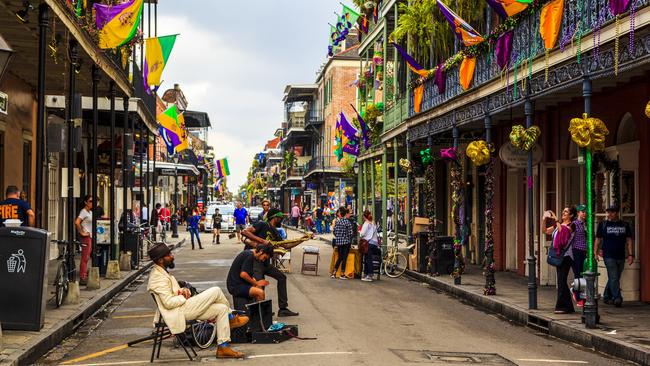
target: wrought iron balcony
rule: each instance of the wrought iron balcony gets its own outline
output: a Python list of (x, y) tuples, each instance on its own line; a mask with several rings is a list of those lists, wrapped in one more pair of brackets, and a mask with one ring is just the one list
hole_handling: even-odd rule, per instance
[(336, 156), (318, 156), (311, 159), (306, 165), (305, 177), (306, 176), (320, 171), (334, 172), (342, 171), (341, 164), (337, 160)]
[[(471, 88), (467, 91), (463, 90), (459, 83), (459, 64), (446, 71), (445, 80), (445, 93), (439, 94), (432, 78), (424, 83), (424, 94), (420, 114), (431, 110), (461, 95), (471, 93), (477, 87), (496, 80), (502, 76), (493, 56), (488, 58), (484, 53), (477, 58), (476, 68)], [(566, 2), (560, 31), (558, 38), (558, 44), (566, 45), (570, 49), (563, 52), (575, 52), (575, 48), (571, 47), (570, 40), (575, 31), (577, 24), (581, 23), (584, 30), (583, 39), (594, 37), (592, 31), (614, 22), (614, 17), (609, 10), (609, 0), (587, 0), (584, 4), (583, 14), (581, 15), (577, 8), (577, 2)], [(540, 16), (541, 8), (522, 20), (514, 27), (513, 46), (509, 75), (511, 84), (513, 81), (512, 68), (515, 60), (521, 59), (539, 58), (544, 56), (545, 50), (539, 32)], [(408, 116), (411, 117), (415, 115), (413, 103), (413, 90), (409, 90)], [(648, 6), (650, 0), (640, 0), (635, 3), (638, 9)], [(520, 82), (518, 96), (522, 96)], [(626, 34), (625, 39), (620, 41), (625, 44), (628, 38)], [(611, 40), (601, 39), (603, 43)], [(556, 49), (551, 52), (562, 52)], [(512, 84), (508, 88), (515, 88)], [(523, 73), (519, 72), (520, 78)], [(628, 26), (626, 21), (624, 26)]]
[(309, 125), (319, 126), (323, 124), (324, 123), (324, 119), (323, 112), (321, 109), (310, 109), (307, 119), (306, 124)]
[(383, 122), (383, 134), (397, 127), (406, 121), (409, 116), (408, 98), (404, 95), (396, 99), (392, 106), (384, 111)]

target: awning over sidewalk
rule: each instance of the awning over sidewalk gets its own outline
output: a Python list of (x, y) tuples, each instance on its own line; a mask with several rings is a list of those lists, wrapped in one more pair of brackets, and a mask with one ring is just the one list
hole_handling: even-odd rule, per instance
[[(183, 164), (181, 163), (177, 164), (166, 162), (156, 161), (156, 173), (160, 176), (199, 176), (199, 171), (197, 167), (193, 165), (189, 164)], [(148, 172), (153, 172), (153, 167), (154, 161), (149, 160), (149, 164), (144, 164), (146, 172), (146, 165), (150, 166)]]

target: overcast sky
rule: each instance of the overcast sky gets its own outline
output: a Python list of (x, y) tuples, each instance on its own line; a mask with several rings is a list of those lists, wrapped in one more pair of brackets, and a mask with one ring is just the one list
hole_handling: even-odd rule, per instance
[(230, 170), (229, 188), (234, 194), (244, 181), (254, 154), (261, 151), (266, 141), (272, 138), (283, 119), (282, 97), (285, 85), (313, 83), (320, 65), (326, 60), (329, 27), (336, 19), (334, 12), (341, 13), (341, 6), (337, 0), (253, 0), (243, 1), (207, 0), (159, 1), (158, 10), (158, 36), (180, 32), (164, 73), (160, 93), (178, 83), (189, 101), (188, 109), (208, 112), (212, 125), (209, 143), (214, 147), (217, 158), (228, 157)]

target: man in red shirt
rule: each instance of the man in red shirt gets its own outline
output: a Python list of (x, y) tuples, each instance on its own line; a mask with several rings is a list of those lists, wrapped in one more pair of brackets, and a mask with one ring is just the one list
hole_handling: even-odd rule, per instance
[(165, 207), (161, 208), (159, 213), (159, 217), (162, 224), (165, 225), (165, 229), (169, 230), (170, 217), (170, 213), (169, 204), (166, 204)]

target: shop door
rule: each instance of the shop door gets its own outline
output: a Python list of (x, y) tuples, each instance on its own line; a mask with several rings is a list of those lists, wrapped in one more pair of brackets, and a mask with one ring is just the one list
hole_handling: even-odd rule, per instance
[(520, 188), (524, 178), (523, 177), (521, 169), (514, 169), (510, 168), (507, 172), (507, 184), (506, 199), (507, 203), (506, 218), (506, 243), (505, 248), (506, 252), (505, 265), (505, 269), (509, 271), (515, 271), (519, 268), (517, 259), (518, 231), (518, 219), (522, 217), (522, 213), (518, 213)]

